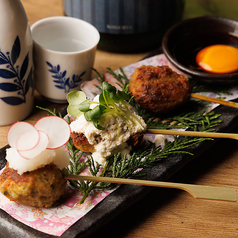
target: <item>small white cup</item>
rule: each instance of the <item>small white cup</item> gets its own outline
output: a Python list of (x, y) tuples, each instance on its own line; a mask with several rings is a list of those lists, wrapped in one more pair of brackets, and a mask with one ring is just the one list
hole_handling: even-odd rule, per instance
[(33, 43), (34, 73), (36, 90), (47, 100), (58, 103), (65, 103), (68, 92), (75, 90), (80, 90), (81, 83), (87, 80), (91, 80), (91, 75), (95, 57), (96, 50), (100, 37), (98, 30), (90, 24), (82, 20), (72, 17), (61, 16), (57, 17), (51, 17), (40, 20), (33, 24), (31, 28), (32, 31)]

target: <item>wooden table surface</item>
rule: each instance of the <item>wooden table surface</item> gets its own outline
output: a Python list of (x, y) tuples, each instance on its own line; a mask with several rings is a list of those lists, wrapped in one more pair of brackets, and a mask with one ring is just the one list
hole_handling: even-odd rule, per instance
[[(151, 192), (138, 202), (122, 213), (115, 219), (105, 226), (91, 237), (98, 237), (139, 238), (144, 237), (148, 238), (169, 237), (238, 237), (238, 206), (237, 202), (227, 202), (195, 199), (185, 192), (173, 189), (157, 188)], [(196, 159), (170, 178), (170, 181), (205, 185), (209, 185), (231, 187), (238, 189), (238, 150), (237, 141), (233, 140), (224, 139), (218, 141), (215, 146), (201, 156)], [(31, 25), (38, 20), (50, 16), (63, 15), (62, 0), (21, 0), (28, 16), (29, 21)], [(104, 52), (98, 50), (96, 56), (94, 67), (101, 73), (105, 73), (106, 67), (110, 67), (113, 70), (128, 65), (137, 61), (146, 56), (148, 52), (137, 54), (119, 54)], [(42, 99), (36, 91), (35, 96), (35, 105), (47, 108), (60, 110), (66, 106), (65, 104), (56, 104), (50, 103)], [(39, 118), (48, 114), (45, 112), (34, 108), (32, 113), (26, 120), (33, 124)], [(6, 134), (9, 126), (0, 127), (0, 147), (7, 145)], [(234, 132), (238, 132), (237, 128)]]

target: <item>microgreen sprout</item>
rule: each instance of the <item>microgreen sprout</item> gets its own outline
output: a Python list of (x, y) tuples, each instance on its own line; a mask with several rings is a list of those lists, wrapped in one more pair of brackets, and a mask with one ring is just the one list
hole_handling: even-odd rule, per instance
[(73, 91), (67, 94), (67, 100), (69, 104), (67, 108), (67, 110), (68, 114), (74, 116), (74, 117), (78, 117), (84, 113), (78, 109), (78, 105), (85, 100), (86, 100), (86, 94), (84, 92), (80, 91)]
[(123, 91), (117, 90), (115, 86), (112, 85), (105, 81), (102, 84), (102, 92), (100, 93), (98, 102), (86, 99), (86, 95), (81, 91), (75, 91), (71, 92), (67, 95), (67, 99), (69, 103), (67, 110), (70, 115), (77, 117), (83, 114), (87, 121), (92, 121), (95, 127), (100, 130), (104, 130), (103, 123), (108, 117), (112, 117), (117, 125), (116, 117), (120, 117), (124, 121), (129, 128), (133, 125), (139, 124), (138, 125), (142, 126), (141, 121), (130, 111), (128, 102), (126, 101), (130, 99), (130, 96)]

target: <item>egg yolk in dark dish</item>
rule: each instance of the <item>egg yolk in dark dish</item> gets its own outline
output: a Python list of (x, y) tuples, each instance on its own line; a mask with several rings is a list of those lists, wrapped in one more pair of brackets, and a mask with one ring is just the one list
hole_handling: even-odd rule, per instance
[(205, 71), (212, 73), (218, 74), (222, 74), (234, 72), (238, 70), (238, 49), (232, 46), (227, 45), (217, 44), (218, 45), (213, 45), (206, 47), (199, 51), (197, 55), (196, 56), (196, 63)]

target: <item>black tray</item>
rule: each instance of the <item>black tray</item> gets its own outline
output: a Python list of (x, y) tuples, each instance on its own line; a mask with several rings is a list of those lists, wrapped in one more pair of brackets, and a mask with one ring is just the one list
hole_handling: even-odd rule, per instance
[[(121, 185), (118, 189), (109, 195), (88, 213), (73, 225), (61, 236), (62, 238), (87, 237), (95, 232), (112, 220), (130, 206), (150, 192), (154, 188), (135, 185)], [(215, 144), (217, 140), (205, 141), (191, 148), (190, 149), (194, 156), (182, 154), (171, 156), (149, 169), (146, 169), (146, 174), (142, 179), (166, 181), (174, 174), (195, 158), (211, 147)], [(45, 234), (27, 226), (13, 218), (4, 211), (0, 210), (0, 222), (1, 226), (0, 237), (31, 238), (33, 237), (38, 238), (48, 238), (59, 237)], [(238, 126), (238, 109), (224, 106), (220, 106), (214, 109), (215, 113), (222, 115), (220, 119), (224, 122), (217, 128), (217, 132), (230, 132)], [(6, 163), (5, 156), (5, 151), (8, 146), (1, 148), (0, 151), (0, 169), (4, 167)]]

